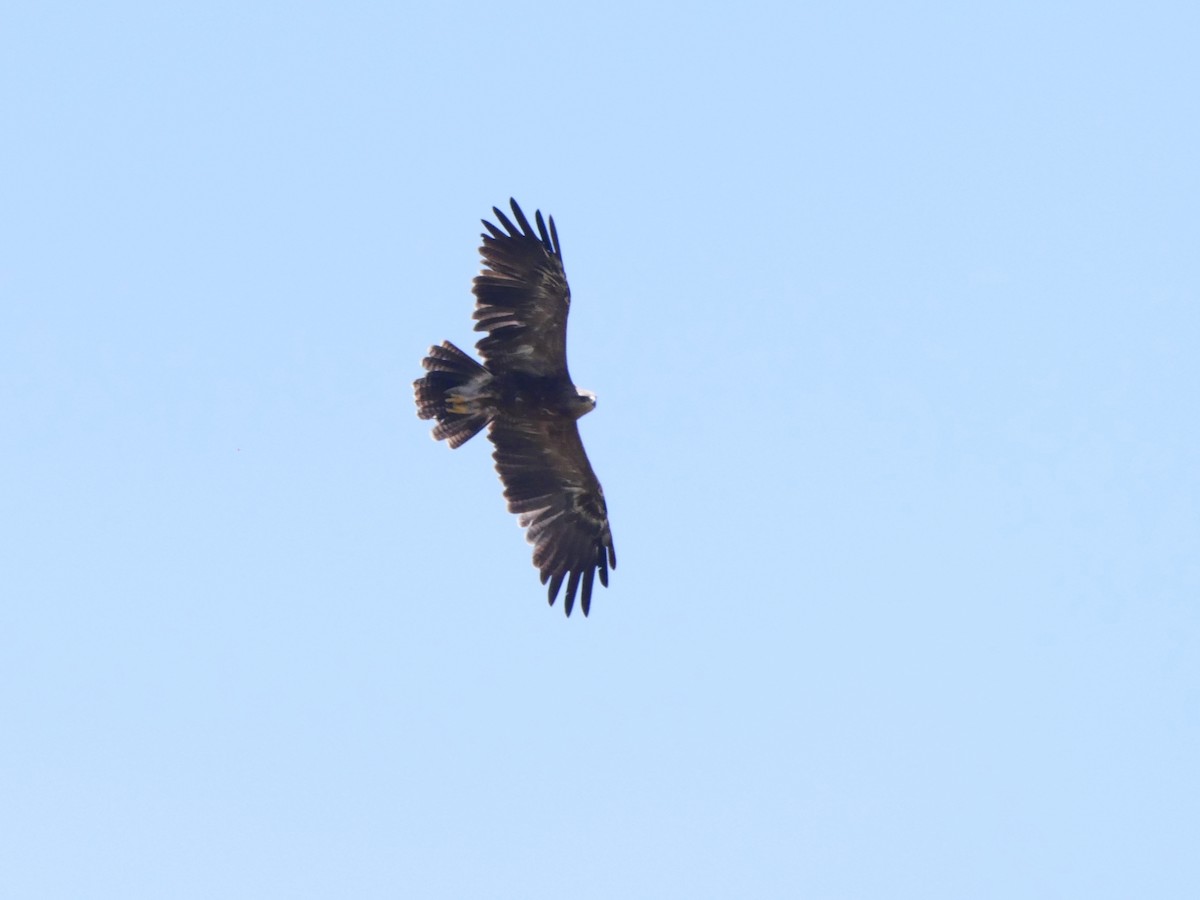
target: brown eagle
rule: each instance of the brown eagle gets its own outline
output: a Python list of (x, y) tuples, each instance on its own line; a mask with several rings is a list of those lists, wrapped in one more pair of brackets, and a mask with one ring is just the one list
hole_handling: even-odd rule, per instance
[(496, 468), (502, 482), (509, 511), (518, 515), (528, 541), (534, 546), (533, 560), (552, 606), (565, 580), (565, 613), (570, 616), (578, 590), (584, 615), (589, 613), (594, 575), (607, 587), (609, 567), (617, 564), (603, 491), (584, 450), (575, 420), (595, 408), (595, 394), (575, 388), (566, 365), (566, 331), (570, 294), (554, 219), (549, 217), (549, 229), (540, 211), (535, 212), (536, 233), (515, 200), (509, 199), (516, 225), (498, 207), (492, 209), (502, 229), (485, 219), (480, 250), (485, 269), (473, 281), (475, 330), (487, 333), (475, 345), (484, 362), (483, 366), (448, 341), (431, 348), (422, 362), (427, 374), (413, 383), (419, 418), (439, 421), (431, 435), (457, 449), (487, 424)]

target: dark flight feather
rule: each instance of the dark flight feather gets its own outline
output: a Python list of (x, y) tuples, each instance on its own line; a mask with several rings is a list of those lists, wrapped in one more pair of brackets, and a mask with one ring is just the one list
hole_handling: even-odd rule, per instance
[(493, 458), (501, 478), (509, 511), (517, 514), (528, 539), (534, 546), (534, 564), (540, 571), (542, 583), (550, 581), (549, 602), (554, 603), (564, 576), (570, 576), (564, 602), (568, 616), (573, 607), (580, 576), (584, 576), (581, 606), (586, 616), (590, 608), (593, 578), (598, 570), (602, 584), (608, 586), (608, 569), (617, 565), (603, 490), (587, 458), (574, 420), (499, 418), (492, 421), (488, 435), (494, 445)]
[(475, 345), (492, 373), (515, 372), (555, 377), (570, 382), (566, 358), (566, 325), (570, 302), (570, 294), (552, 216), (549, 233), (539, 211), (536, 217), (539, 231), (535, 232), (515, 201), (510, 201), (518, 224), (514, 223), (497, 208), (492, 209), (504, 230), (484, 221), (489, 234), (484, 234), (480, 251), (486, 269), (474, 279), (476, 330), (488, 333)]

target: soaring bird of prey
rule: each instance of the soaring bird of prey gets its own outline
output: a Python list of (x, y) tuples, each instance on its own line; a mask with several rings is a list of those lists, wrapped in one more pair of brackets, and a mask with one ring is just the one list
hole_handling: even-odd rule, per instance
[(480, 253), (485, 268), (473, 281), (475, 330), (487, 333), (476, 343), (483, 365), (448, 341), (430, 348), (422, 362), (427, 374), (413, 383), (419, 418), (438, 420), (431, 436), (456, 449), (487, 425), (496, 469), (502, 482), (507, 505), (534, 546), (533, 560), (552, 606), (566, 581), (565, 612), (569, 617), (578, 591), (584, 616), (589, 612), (595, 574), (606, 587), (609, 567), (616, 568), (616, 558), (603, 491), (587, 457), (577, 427), (577, 419), (596, 407), (595, 395), (574, 386), (567, 367), (566, 330), (571, 298), (554, 220), (535, 213), (536, 232), (516, 201), (509, 199), (515, 223), (498, 208), (492, 208), (499, 226), (485, 220)]

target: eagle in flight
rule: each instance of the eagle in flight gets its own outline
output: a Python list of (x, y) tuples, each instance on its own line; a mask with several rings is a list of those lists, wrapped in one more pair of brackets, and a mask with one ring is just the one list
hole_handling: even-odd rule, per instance
[(595, 574), (606, 587), (609, 567), (616, 568), (616, 558), (603, 491), (584, 450), (576, 420), (596, 407), (595, 395), (574, 386), (567, 367), (566, 331), (570, 294), (554, 219), (535, 212), (536, 232), (516, 201), (509, 199), (515, 223), (498, 208), (492, 208), (500, 227), (485, 219), (480, 251), (485, 268), (473, 281), (475, 330), (487, 333), (476, 343), (483, 365), (448, 341), (430, 348), (422, 363), (427, 374), (413, 383), (419, 418), (438, 420), (431, 436), (456, 449), (487, 425), (496, 469), (502, 482), (507, 505), (534, 546), (533, 561), (553, 605), (565, 581), (565, 614), (570, 615), (578, 592), (585, 617), (589, 611)]

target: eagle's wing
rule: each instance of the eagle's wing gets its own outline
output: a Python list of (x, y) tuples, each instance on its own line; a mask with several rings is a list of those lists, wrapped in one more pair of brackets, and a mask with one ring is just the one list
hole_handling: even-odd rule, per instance
[(485, 220), (483, 224), (487, 230), (480, 251), (486, 268), (474, 281), (476, 331), (486, 331), (487, 335), (477, 342), (477, 348), (493, 373), (519, 372), (545, 376), (567, 377), (566, 326), (570, 300), (570, 293), (562, 261), (560, 245), (552, 216), (548, 228), (539, 210), (535, 215), (536, 233), (515, 200), (509, 199), (517, 225), (496, 207), (493, 211), (503, 229)]
[(588, 460), (575, 422), (567, 419), (534, 419), (504, 417), (493, 421), (488, 434), (495, 447), (493, 455), (510, 511), (519, 515), (519, 524), (527, 530), (526, 539), (535, 546), (533, 558), (543, 584), (549, 582), (548, 601), (553, 604), (565, 579), (566, 583), (565, 612), (569, 615), (582, 582), (581, 604), (584, 615), (588, 615), (594, 578), (598, 569), (601, 583), (607, 587), (609, 567), (616, 568), (616, 558), (603, 492)]

